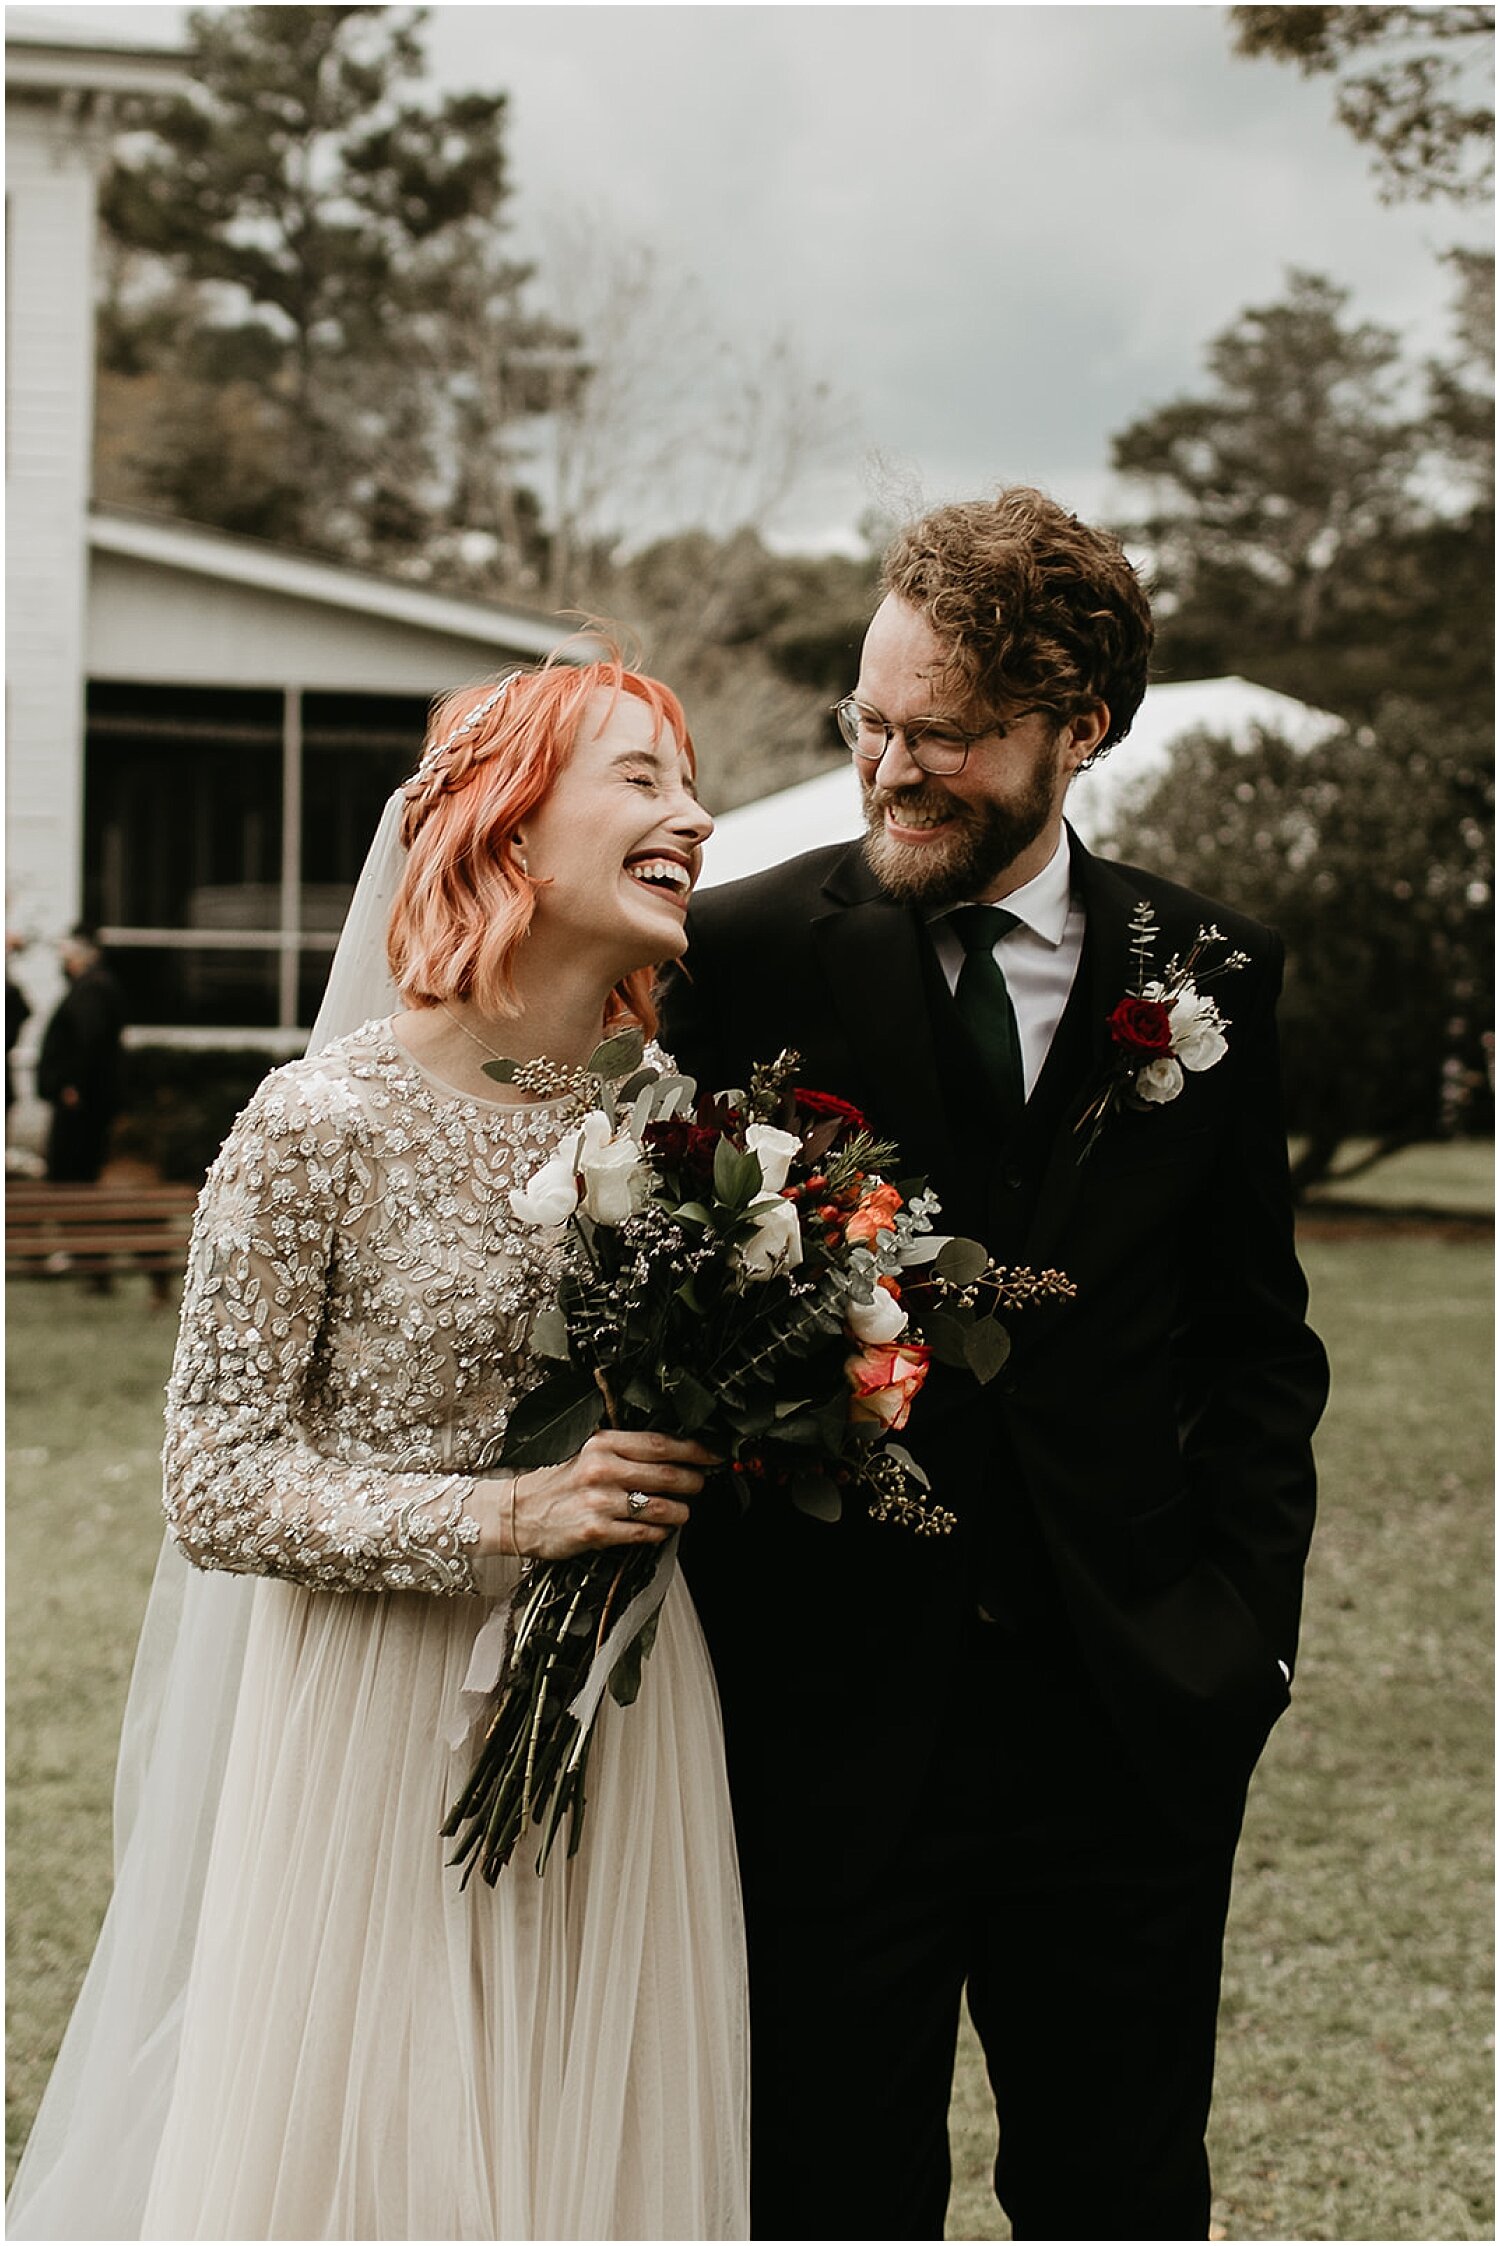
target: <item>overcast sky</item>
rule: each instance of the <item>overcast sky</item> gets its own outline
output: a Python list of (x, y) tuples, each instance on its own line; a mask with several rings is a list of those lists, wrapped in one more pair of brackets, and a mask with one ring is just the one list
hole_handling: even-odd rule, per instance
[[(436, 82), (509, 92), (517, 241), (524, 247), (559, 209), (593, 211), (620, 242), (651, 241), (674, 271), (698, 276), (715, 319), (734, 337), (790, 335), (805, 366), (849, 400), (852, 419), (829, 462), (803, 485), (776, 524), (785, 542), (819, 543), (849, 530), (869, 504), (876, 455), (928, 502), (1020, 479), (1040, 483), (1086, 513), (1120, 503), (1108, 472), (1109, 437), (1142, 410), (1201, 382), (1204, 345), (1246, 305), (1274, 301), (1290, 264), (1321, 271), (1353, 289), (1356, 312), (1401, 328), (1418, 352), (1445, 347), (1448, 280), (1435, 255), (1451, 242), (1488, 240), (1488, 213), (1379, 204), (1365, 153), (1333, 120), (1330, 83), (1232, 56), (1226, 9), (1193, 5), (435, 6), (426, 36)], [(129, 6), (30, 10), (130, 36), (171, 37), (185, 10)]]

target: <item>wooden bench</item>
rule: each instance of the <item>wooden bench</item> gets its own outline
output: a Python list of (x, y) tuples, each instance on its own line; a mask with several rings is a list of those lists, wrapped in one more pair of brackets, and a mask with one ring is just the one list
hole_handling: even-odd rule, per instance
[(197, 1194), (190, 1185), (130, 1184), (63, 1185), (29, 1180), (9, 1180), (6, 1189), (6, 1276), (35, 1278), (78, 1276), (99, 1280), (132, 1270), (147, 1273), (155, 1301), (168, 1301), (171, 1284), (183, 1271)]

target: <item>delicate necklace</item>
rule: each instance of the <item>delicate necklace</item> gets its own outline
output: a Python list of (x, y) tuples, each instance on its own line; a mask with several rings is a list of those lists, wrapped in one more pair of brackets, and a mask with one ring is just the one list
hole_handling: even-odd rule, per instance
[(478, 1035), (446, 1002), (439, 1000), (439, 1007), (449, 1019), (499, 1066), (485, 1065), (483, 1072), (497, 1081), (512, 1084), (519, 1090), (539, 1096), (583, 1096), (597, 1080), (590, 1070), (580, 1065), (561, 1063), (542, 1056), (523, 1063), (499, 1052)]

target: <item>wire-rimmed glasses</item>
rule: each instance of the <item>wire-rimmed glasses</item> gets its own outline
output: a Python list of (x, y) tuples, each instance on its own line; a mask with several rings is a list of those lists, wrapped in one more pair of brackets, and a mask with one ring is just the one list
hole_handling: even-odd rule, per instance
[(899, 733), (913, 762), (929, 776), (952, 776), (963, 769), (972, 747), (982, 739), (1003, 738), (1011, 725), (1041, 706), (1034, 705), (1015, 712), (1005, 721), (994, 720), (972, 733), (941, 719), (918, 719), (896, 726), (866, 708), (851, 693), (832, 707), (843, 740), (860, 761), (877, 766), (894, 736)]

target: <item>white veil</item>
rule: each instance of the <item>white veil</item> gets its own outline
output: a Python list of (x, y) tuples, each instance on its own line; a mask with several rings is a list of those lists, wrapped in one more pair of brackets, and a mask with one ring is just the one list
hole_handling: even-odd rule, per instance
[[(7, 2202), (7, 2234), (16, 2239), (138, 2239), (147, 2194), (174, 2087), (187, 1981), (227, 1752), (234, 1720), (256, 1578), (194, 1570), (168, 1538), (164, 1541), (141, 1633), (122, 1728), (114, 1805), (115, 1887), (96, 1948)], [(386, 927), (405, 859), (399, 836), (404, 792), (398, 788), (386, 804), (347, 915), (308, 1048), (309, 1054), (400, 1005), (386, 963)]]

